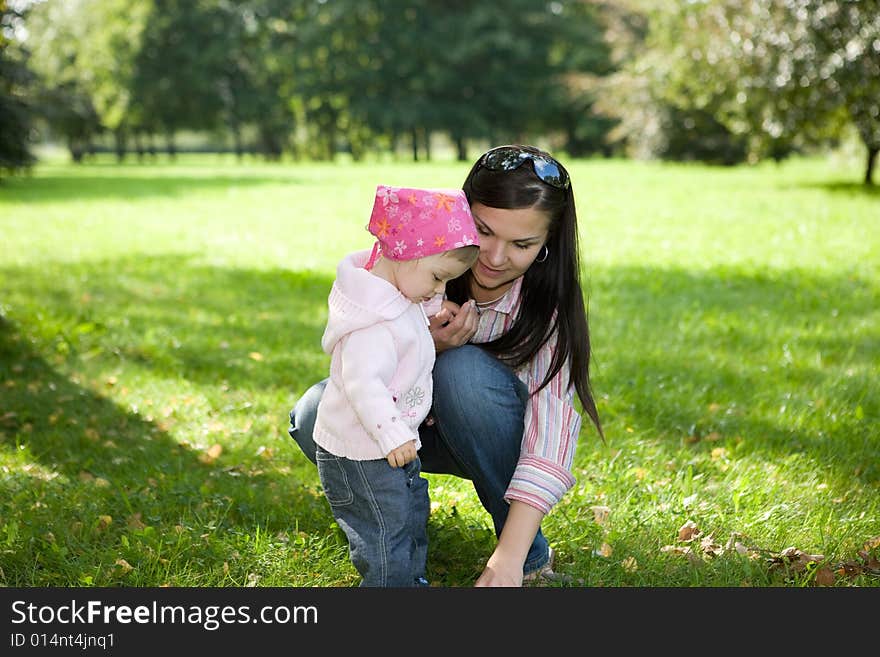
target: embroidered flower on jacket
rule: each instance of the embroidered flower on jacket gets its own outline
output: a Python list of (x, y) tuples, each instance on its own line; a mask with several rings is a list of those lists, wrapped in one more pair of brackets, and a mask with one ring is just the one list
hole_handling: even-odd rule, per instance
[(410, 407), (423, 404), (425, 396), (425, 391), (419, 386), (416, 387), (407, 392), (404, 399), (406, 404)]

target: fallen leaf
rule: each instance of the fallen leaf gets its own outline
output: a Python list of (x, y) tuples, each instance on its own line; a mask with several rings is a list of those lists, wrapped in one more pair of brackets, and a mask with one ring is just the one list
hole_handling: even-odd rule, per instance
[(803, 571), (810, 562), (820, 562), (824, 560), (824, 555), (818, 554), (808, 554), (794, 547), (787, 547), (779, 553), (783, 563), (787, 563), (791, 565), (793, 569), (797, 572)]
[(219, 444), (214, 444), (205, 452), (199, 458), (202, 463), (208, 464), (212, 464), (221, 454), (223, 450), (222, 446)]
[(833, 571), (827, 567), (821, 567), (816, 572), (816, 583), (821, 586), (833, 586), (835, 582), (835, 577)]
[(690, 541), (700, 534), (700, 531), (697, 525), (692, 520), (688, 520), (678, 531), (678, 539), (682, 541)]
[(262, 354), (258, 352), (251, 352), (248, 354), (249, 358), (250, 358), (256, 361), (262, 361), (264, 358)]
[(126, 574), (134, 568), (124, 559), (116, 559), (115, 565), (121, 569), (121, 574)]
[(628, 572), (635, 572), (638, 568), (637, 560), (631, 556), (624, 559), (621, 563), (622, 567)]
[(112, 516), (108, 515), (100, 515), (98, 518), (98, 523), (96, 527), (97, 530), (100, 531), (104, 530), (112, 524), (113, 520)]
[(136, 512), (127, 519), (127, 523), (128, 527), (138, 530), (144, 529), (146, 526), (141, 519), (142, 515), (141, 512)]
[(611, 511), (609, 507), (605, 506), (593, 506), (590, 507), (594, 514), (594, 522), (599, 525), (603, 525), (606, 521)]
[(723, 554), (724, 548), (719, 544), (715, 542), (713, 537), (711, 534), (700, 539), (700, 548), (704, 553), (716, 556)]

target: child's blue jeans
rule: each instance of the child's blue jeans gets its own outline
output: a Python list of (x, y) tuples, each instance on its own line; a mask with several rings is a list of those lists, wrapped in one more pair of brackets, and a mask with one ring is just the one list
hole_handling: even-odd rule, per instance
[(428, 482), (420, 476), (420, 462), (418, 458), (401, 467), (391, 467), (385, 459), (358, 461), (336, 456), (316, 445), (316, 460), (320, 480), (334, 517), (348, 538), (351, 561), (362, 577), (361, 587), (410, 587), (428, 583), (424, 578), (427, 552), (426, 528), (429, 512)]
[[(492, 355), (475, 345), (466, 345), (438, 353), (433, 373), (434, 392), (431, 416), (434, 424), (423, 423), (419, 430), (422, 446), (419, 453), (423, 472), (450, 474), (471, 480), (482, 504), (492, 518), (496, 535), (500, 535), (510, 507), (503, 497), (519, 460), (523, 433), (525, 405), (528, 394), (526, 387), (509, 368)], [(316, 461), (312, 432), (319, 402), (327, 381), (321, 381), (307, 390), (290, 413), (290, 434), (310, 460)], [(528, 554), (524, 566), (524, 574), (540, 569), (549, 560), (549, 545), (539, 529)]]

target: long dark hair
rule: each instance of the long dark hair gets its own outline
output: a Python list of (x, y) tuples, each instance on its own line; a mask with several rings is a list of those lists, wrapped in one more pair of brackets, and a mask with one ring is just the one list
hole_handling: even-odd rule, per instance
[[(533, 263), (523, 275), (522, 301), (518, 315), (508, 331), (494, 340), (480, 345), (514, 368), (528, 362), (556, 331), (557, 343), (548, 372), (538, 389), (545, 387), (559, 372), (565, 361), (569, 358), (571, 375), (569, 386), (573, 385), (584, 409), (603, 438), (603, 433), (589, 379), (589, 366), (591, 350), (587, 313), (581, 289), (577, 222), (573, 188), (561, 189), (542, 182), (534, 172), (533, 163), (528, 160), (512, 171), (493, 171), (481, 166), (481, 158), (472, 167), (463, 185), (468, 201), (499, 209), (532, 208), (549, 213), (550, 218), (549, 233), (546, 245), (549, 251), (546, 261)], [(447, 297), (460, 305), (470, 298), (472, 275), (469, 269), (464, 275), (447, 283)], [(533, 147), (516, 146), (523, 150), (549, 157), (545, 152)]]

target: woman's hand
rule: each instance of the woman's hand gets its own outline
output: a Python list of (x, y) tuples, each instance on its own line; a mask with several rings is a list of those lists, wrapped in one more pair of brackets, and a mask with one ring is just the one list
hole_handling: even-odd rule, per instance
[(474, 584), (475, 587), (521, 587), (523, 580), (523, 568), (522, 561), (516, 558), (510, 559), (503, 559), (495, 552), (490, 558), (481, 574)]
[(470, 300), (462, 306), (448, 300), (444, 300), (440, 311), (429, 320), (429, 328), (438, 353), (447, 349), (460, 346), (468, 342), (476, 332), (478, 316), (474, 300)]
[(475, 587), (521, 587), (523, 580), (523, 568), (527, 555), (544, 516), (543, 512), (518, 500), (512, 500), (505, 523), (496, 546), (483, 571), (475, 583)]

